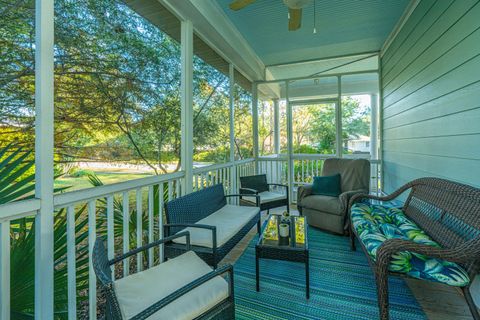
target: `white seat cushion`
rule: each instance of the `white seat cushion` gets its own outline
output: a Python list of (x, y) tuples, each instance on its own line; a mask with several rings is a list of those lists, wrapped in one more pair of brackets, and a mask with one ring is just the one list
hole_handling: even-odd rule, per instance
[[(196, 223), (215, 226), (217, 230), (217, 248), (224, 244), (241, 230), (255, 215), (259, 213), (259, 208), (257, 207), (230, 205), (225, 205), (225, 206), (203, 219), (202, 219)], [(212, 248), (212, 231), (208, 229), (193, 228), (189, 227), (181, 231), (189, 231), (192, 245)], [(186, 238), (184, 237), (173, 240), (176, 243), (186, 244)]]
[[(124, 320), (131, 318), (173, 292), (213, 270), (191, 250), (173, 259), (144, 271), (125, 277), (114, 282), (114, 287)], [(183, 320), (192, 319), (204, 313), (228, 297), (228, 284), (226, 280), (218, 276), (178, 298), (148, 318), (150, 320), (162, 319)]]
[[(258, 194), (260, 197), (260, 202), (261, 204), (279, 200), (286, 199), (286, 195), (276, 192), (265, 191)], [(244, 196), (243, 199), (250, 202), (255, 203), (256, 203), (256, 197), (250, 197)]]

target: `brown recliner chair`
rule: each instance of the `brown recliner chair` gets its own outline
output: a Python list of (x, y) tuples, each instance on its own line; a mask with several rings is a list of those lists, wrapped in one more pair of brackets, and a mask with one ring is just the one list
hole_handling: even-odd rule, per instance
[(306, 185), (299, 187), (297, 195), (297, 205), (300, 213), (306, 216), (308, 221), (309, 225), (332, 232), (340, 234), (344, 234), (349, 200), (355, 193), (369, 193), (370, 171), (370, 161), (363, 159), (341, 159), (334, 158), (325, 160), (322, 171), (322, 176), (329, 176), (339, 173), (341, 177), (341, 193), (338, 197), (334, 197), (322, 195), (312, 195), (312, 185)]

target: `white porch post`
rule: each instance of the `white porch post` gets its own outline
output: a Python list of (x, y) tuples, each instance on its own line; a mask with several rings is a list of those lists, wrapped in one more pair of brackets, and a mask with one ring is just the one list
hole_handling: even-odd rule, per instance
[(185, 173), (185, 177), (183, 194), (191, 193), (193, 188), (193, 103), (193, 27), (191, 21), (182, 21), (181, 24), (181, 168)]
[(343, 148), (342, 127), (342, 100), (341, 102), (342, 90), (341, 78), (339, 75), (337, 78), (337, 94), (336, 117), (335, 122), (336, 120), (336, 149), (337, 157), (343, 158)]
[(287, 118), (287, 138), (288, 158), (287, 162), (288, 166), (288, 177), (289, 193), (289, 197), (290, 205), (293, 201), (294, 189), (294, 169), (293, 146), (293, 117), (292, 106), (289, 100), (289, 81), (285, 81), (285, 87)]
[(54, 0), (36, 0), (35, 5), (35, 106), (36, 113), (35, 126), (35, 196), (41, 200), (41, 207), (37, 214), (35, 222), (35, 319), (53, 319), (54, 311), (53, 301), (54, 291), (53, 273), (54, 269), (53, 240), (53, 190), (54, 170), (53, 166), (54, 122), (54, 54), (53, 50), (54, 42)]
[(253, 127), (252, 125), (253, 131), (253, 155), (255, 160), (256, 166), (256, 172), (257, 174), (259, 169), (258, 166), (259, 149), (258, 130), (258, 96), (257, 85), (255, 82), (252, 86), (252, 113)]
[(230, 144), (230, 154), (229, 161), (232, 165), (230, 169), (231, 171), (231, 186), (232, 188), (231, 193), (237, 193), (238, 188), (237, 185), (237, 171), (235, 163), (235, 129), (234, 116), (235, 112), (234, 105), (234, 87), (235, 83), (234, 72), (234, 68), (233, 64), (229, 64), (229, 114), (230, 136), (229, 140)]
[(377, 143), (378, 135), (378, 95), (374, 94), (370, 94), (371, 116), (371, 130), (370, 145), (370, 149), (371, 159), (377, 160), (378, 158), (378, 147)]
[(279, 104), (279, 100), (280, 99), (277, 98), (273, 99), (274, 123), (274, 128), (273, 132), (274, 136), (274, 153), (277, 155), (281, 154), (280, 153), (280, 117)]

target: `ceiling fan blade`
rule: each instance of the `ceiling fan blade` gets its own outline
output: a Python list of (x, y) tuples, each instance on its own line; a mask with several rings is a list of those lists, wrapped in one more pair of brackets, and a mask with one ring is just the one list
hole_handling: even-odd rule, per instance
[(289, 31), (294, 31), (300, 28), (301, 27), (302, 9), (293, 9), (289, 8), (289, 22), (288, 27)]
[(230, 9), (236, 11), (242, 9), (247, 6), (255, 2), (257, 0), (236, 0), (229, 4)]

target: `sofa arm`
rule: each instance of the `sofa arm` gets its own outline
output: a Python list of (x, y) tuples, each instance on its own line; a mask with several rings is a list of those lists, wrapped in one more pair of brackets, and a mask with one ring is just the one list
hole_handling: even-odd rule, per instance
[(313, 185), (309, 184), (307, 184), (299, 187), (297, 193), (297, 205), (300, 212), (301, 212), (301, 201), (306, 197), (311, 195), (312, 193), (312, 189)]
[(108, 264), (113, 265), (124, 260), (141, 252), (147, 251), (152, 248), (173, 240), (177, 238), (186, 237), (186, 251), (190, 250), (190, 233), (187, 231), (183, 231), (174, 235), (160, 239), (151, 243), (147, 244), (143, 246), (132, 250), (124, 254), (118, 256), (110, 260)]
[(352, 197), (358, 194), (364, 194), (368, 193), (368, 190), (362, 189), (356, 189), (358, 190), (346, 191), (339, 195), (339, 199), (341, 203), (342, 212), (344, 212), (346, 213), (349, 207), (349, 202)]
[(243, 199), (242, 198), (247, 196), (250, 197), (255, 197), (256, 199), (256, 206), (259, 207), (260, 207), (261, 203), (261, 200), (259, 195), (257, 194), (231, 194), (229, 195), (225, 195), (225, 198), (230, 197), (239, 197), (239, 199)]
[(239, 188), (240, 193), (243, 194), (253, 194), (257, 195), (259, 192), (257, 190), (250, 188), (240, 187), (242, 188)]
[(164, 234), (170, 235), (170, 228), (174, 227), (193, 228), (206, 229), (211, 231), (212, 233), (212, 252), (215, 254), (217, 250), (217, 237), (216, 226), (207, 225), (203, 224), (191, 223), (177, 223), (173, 224), (165, 224), (163, 225), (164, 229)]

